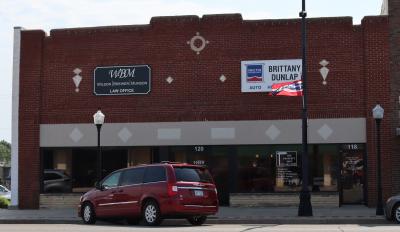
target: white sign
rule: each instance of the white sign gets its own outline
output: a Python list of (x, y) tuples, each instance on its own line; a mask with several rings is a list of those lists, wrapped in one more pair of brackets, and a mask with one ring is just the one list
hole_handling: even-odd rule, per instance
[(296, 167), (297, 165), (297, 152), (295, 151), (277, 151), (276, 154), (276, 166), (279, 167)]
[(290, 60), (265, 60), (245, 61), (241, 61), (241, 92), (272, 92), (272, 84), (287, 82), (292, 82), (296, 80), (301, 80), (302, 64), (302, 59), (292, 59)]

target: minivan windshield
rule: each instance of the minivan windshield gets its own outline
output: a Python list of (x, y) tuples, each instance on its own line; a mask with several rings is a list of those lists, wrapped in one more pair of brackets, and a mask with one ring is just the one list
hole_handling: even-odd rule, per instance
[(212, 183), (212, 178), (210, 174), (206, 169), (191, 167), (174, 167), (176, 179), (176, 181), (193, 182), (199, 182)]

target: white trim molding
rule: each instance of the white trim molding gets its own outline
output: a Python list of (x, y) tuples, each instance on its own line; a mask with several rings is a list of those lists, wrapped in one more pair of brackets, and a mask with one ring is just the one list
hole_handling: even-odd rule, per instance
[(21, 27), (14, 27), (14, 34), (13, 57), (13, 62), (12, 101), (12, 125), (11, 158), (11, 190), (12, 194), (11, 199), (11, 208), (18, 208), (19, 200), (18, 201), (19, 193), (19, 184), (18, 180), (19, 176), (19, 166), (18, 162), (19, 156), (19, 120), (19, 96), (20, 74), (20, 65), (21, 43), (21, 31), (24, 29)]
[[(210, 121), (176, 122), (131, 123), (105, 123), (102, 128), (102, 133), (101, 144), (104, 146), (157, 146), (202, 145), (229, 145), (274, 144), (301, 144), (301, 120), (297, 119), (295, 120), (268, 120), (246, 121)], [(309, 134), (309, 142), (316, 144), (345, 143), (366, 143), (366, 122), (365, 118), (337, 118), (335, 119), (310, 119), (308, 128)], [(87, 147), (96, 146), (97, 142), (97, 132), (96, 127), (92, 124), (40, 124), (40, 147)], [(123, 130), (129, 131), (123, 141), (120, 135)]]

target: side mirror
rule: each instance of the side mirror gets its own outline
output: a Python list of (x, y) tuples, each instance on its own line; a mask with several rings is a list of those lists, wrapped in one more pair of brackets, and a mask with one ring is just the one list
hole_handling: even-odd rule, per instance
[(102, 187), (100, 183), (99, 182), (95, 182), (95, 188), (99, 190), (102, 190)]

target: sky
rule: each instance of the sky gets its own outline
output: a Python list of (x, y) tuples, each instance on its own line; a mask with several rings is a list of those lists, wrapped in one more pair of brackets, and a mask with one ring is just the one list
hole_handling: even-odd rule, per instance
[[(244, 19), (273, 19), (298, 18), (298, 14), (301, 9), (301, 0), (169, 0), (0, 0), (0, 84), (0, 140), (11, 141), (12, 64), (13, 56), (13, 29), (16, 25), (28, 29), (42, 29), (49, 33), (49, 29), (117, 25), (148, 24), (152, 16), (193, 15), (232, 13), (241, 13)], [(354, 24), (360, 24), (362, 18), (367, 15), (380, 15), (382, 0), (306, 0), (306, 8), (309, 18), (318, 17), (352, 16)]]

